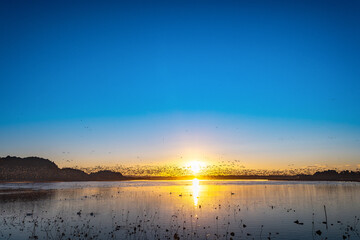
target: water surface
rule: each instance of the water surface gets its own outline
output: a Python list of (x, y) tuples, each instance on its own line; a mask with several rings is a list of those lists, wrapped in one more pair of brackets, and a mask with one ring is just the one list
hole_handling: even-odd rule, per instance
[(345, 238), (359, 239), (360, 193), (360, 183), (332, 182), (249, 181), (210, 181), (193, 179), (189, 181), (144, 181), (98, 182), (38, 183), (14, 183), (0, 184), (0, 239), (153, 239), (326, 239), (341, 239)]

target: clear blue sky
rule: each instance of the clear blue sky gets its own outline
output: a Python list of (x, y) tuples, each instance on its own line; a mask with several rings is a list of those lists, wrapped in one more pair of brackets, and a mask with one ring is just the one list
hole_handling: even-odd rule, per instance
[[(280, 160), (279, 165), (294, 159), (302, 163), (322, 159), (321, 165), (336, 154), (331, 164), (350, 164), (354, 166), (359, 163), (360, 95), (360, 1), (123, 1), (16, 1), (0, 1), (0, 132), (0, 155), (40, 155), (63, 161), (62, 152), (70, 151), (75, 162), (84, 164), (86, 160), (114, 163), (134, 159), (140, 154), (151, 159), (174, 159), (188, 142), (195, 149), (193, 141), (179, 136), (189, 128), (198, 129), (205, 125), (211, 127), (192, 132), (201, 155), (207, 155), (212, 145), (223, 145), (209, 155), (226, 154), (245, 160), (267, 158), (259, 154), (273, 143), (260, 141), (296, 135), (305, 145), (300, 149), (304, 156), (298, 159), (298, 154), (281, 144), (269, 151), (266, 162)], [(237, 141), (239, 134), (234, 131), (221, 132), (216, 124), (231, 129), (251, 127), (246, 136), (257, 136), (254, 144), (241, 150)], [(316, 136), (321, 136), (325, 139), (321, 146), (312, 150)], [(97, 135), (87, 136), (88, 128), (98, 129)], [(327, 144), (328, 139), (338, 139), (343, 136), (336, 145)], [(223, 138), (232, 140), (233, 145), (217, 141)], [(162, 138), (173, 140), (165, 146), (161, 146)], [(95, 157), (89, 156), (93, 148), (101, 153)], [(110, 134), (120, 130), (129, 131), (123, 135)], [(111, 157), (105, 157), (104, 152), (117, 152)], [(104, 146), (104, 139), (108, 140), (111, 151)], [(300, 143), (292, 143), (293, 148)]]

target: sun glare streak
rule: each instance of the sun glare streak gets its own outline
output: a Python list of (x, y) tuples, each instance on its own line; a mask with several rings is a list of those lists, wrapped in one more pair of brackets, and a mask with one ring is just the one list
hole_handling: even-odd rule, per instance
[(194, 206), (196, 207), (198, 206), (198, 202), (200, 189), (199, 180), (196, 178), (195, 177), (192, 181), (192, 193), (194, 194), (192, 194), (194, 202)]

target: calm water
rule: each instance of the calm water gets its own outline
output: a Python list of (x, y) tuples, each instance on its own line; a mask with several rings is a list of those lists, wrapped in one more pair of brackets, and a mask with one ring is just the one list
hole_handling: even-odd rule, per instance
[[(352, 239), (360, 239), (359, 223), (360, 209), (360, 183), (316, 182), (247, 181), (200, 181), (196, 179), (192, 181), (146, 181), (100, 182), (42, 183), (0, 184), (0, 239), (172, 239), (316, 239), (343, 239), (343, 236)], [(324, 205), (326, 206), (327, 222), (325, 216)]]

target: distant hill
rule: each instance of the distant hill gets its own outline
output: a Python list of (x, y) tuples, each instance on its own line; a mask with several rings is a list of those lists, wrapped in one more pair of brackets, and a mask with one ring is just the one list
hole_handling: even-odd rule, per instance
[(62, 170), (61, 168), (59, 175), (60, 173), (60, 179), (62, 179), (64, 181), (88, 181), (93, 179), (90, 179), (90, 175), (82, 171), (77, 169), (67, 168), (63, 168)]
[(113, 172), (108, 170), (104, 170), (102, 171), (101, 171), (93, 173), (90, 174), (90, 178), (94, 180), (120, 180), (124, 178), (124, 177), (121, 173), (117, 172)]
[(96, 173), (88, 174), (82, 171), (77, 169), (67, 168), (60, 169), (55, 163), (47, 159), (36, 157), (28, 157), (24, 158), (9, 156), (4, 158), (0, 158), (0, 181), (103, 181), (122, 180), (126, 179), (121, 173), (110, 171), (100, 171)]
[(45, 159), (37, 157), (28, 157), (24, 158), (8, 156), (4, 158), (0, 158), (0, 167), (4, 167), (8, 168), (15, 167), (31, 168), (39, 168), (52, 170), (59, 169), (57, 165), (53, 162), (47, 159)]

